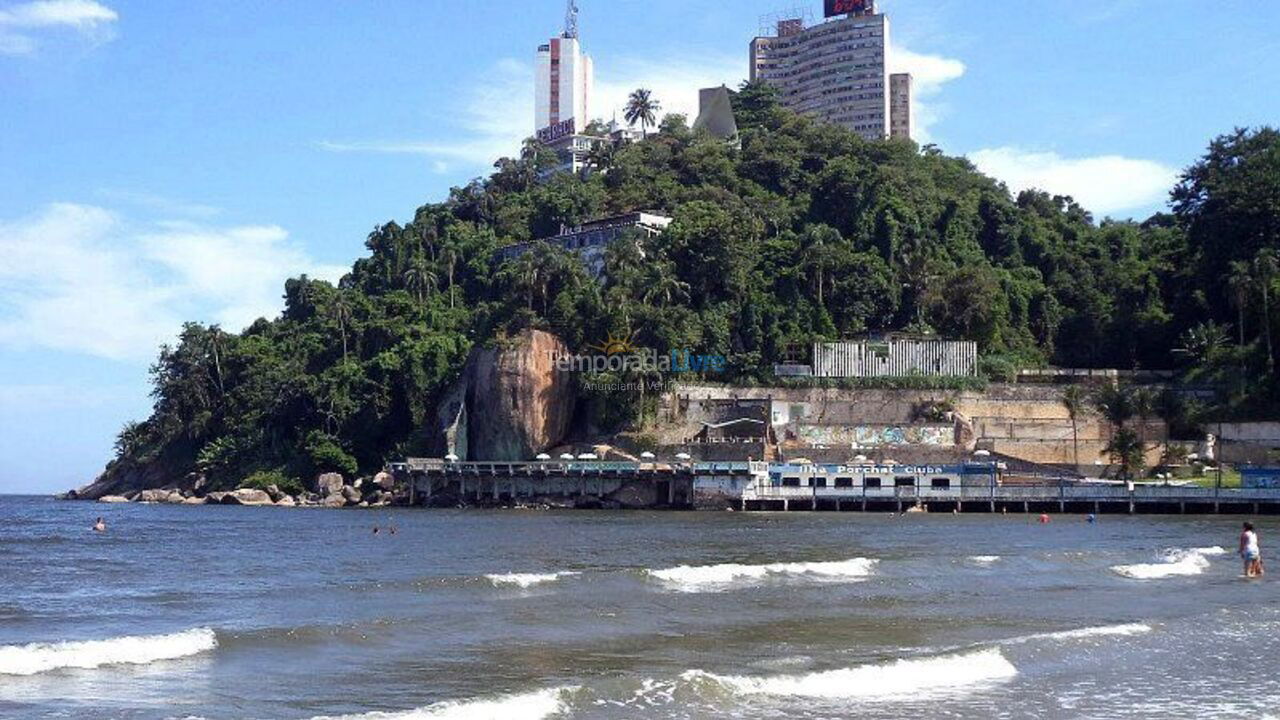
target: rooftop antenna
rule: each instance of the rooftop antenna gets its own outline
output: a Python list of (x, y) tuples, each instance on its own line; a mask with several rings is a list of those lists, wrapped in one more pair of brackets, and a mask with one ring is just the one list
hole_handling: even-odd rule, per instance
[(575, 0), (568, 0), (565, 21), (565, 29), (563, 35), (564, 38), (570, 38), (574, 39), (578, 38), (578, 14), (579, 10)]

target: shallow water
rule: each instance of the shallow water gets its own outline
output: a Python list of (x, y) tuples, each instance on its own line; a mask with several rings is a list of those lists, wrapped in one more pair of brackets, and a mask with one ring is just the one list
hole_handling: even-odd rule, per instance
[[(1029, 516), (461, 511), (339, 511), (232, 507), (105, 505), (0, 496), (0, 717), (27, 718), (598, 718), (988, 718), (1263, 717), (1280, 709), (1280, 615), (1273, 581), (1243, 582), (1234, 549), (1237, 518), (1105, 517), (1095, 526), (1068, 515), (1042, 527)], [(110, 524), (104, 536), (87, 529), (99, 514)], [(1263, 521), (1263, 547), (1280, 525)], [(374, 524), (398, 530), (372, 535)]]

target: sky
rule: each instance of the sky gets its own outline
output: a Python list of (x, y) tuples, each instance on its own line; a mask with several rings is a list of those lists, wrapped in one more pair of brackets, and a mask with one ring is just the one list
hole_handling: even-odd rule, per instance
[[(149, 414), (148, 369), (160, 345), (174, 338), (184, 320), (219, 323), (231, 331), (280, 311), (283, 280), (301, 273), (335, 280), (364, 251), (363, 240), (377, 223), (411, 218), (415, 208), (484, 173), (533, 131), (533, 50), (563, 28), (563, 0), (227, 0), (177, 3), (148, 0), (0, 0), (0, 492), (55, 492), (90, 482), (110, 457), (115, 434), (125, 422)], [(1162, 209), (1175, 178), (1218, 133), (1280, 121), (1280, 3), (1269, 0), (1097, 0), (1090, 2), (1003, 0), (880, 0), (892, 23), (891, 69), (915, 74), (918, 135), (1018, 189), (1034, 187), (1074, 196), (1098, 217), (1141, 218)], [(798, 5), (820, 16), (821, 0), (579, 0), (581, 40), (596, 62), (598, 117), (611, 118), (629, 90), (648, 86), (667, 111), (696, 113), (697, 88), (742, 82), (747, 73), (747, 46), (766, 16)]]

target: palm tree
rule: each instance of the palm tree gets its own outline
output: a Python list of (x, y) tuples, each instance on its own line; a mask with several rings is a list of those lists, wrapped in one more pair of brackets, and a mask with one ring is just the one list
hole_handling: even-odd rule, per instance
[(420, 304), (425, 301), (425, 296), (434, 292), (438, 286), (438, 279), (423, 256), (418, 255), (411, 261), (410, 266), (403, 274), (405, 285), (414, 295)]
[(338, 325), (342, 339), (343, 347), (343, 359), (345, 364), (348, 359), (348, 349), (347, 328), (352, 318), (352, 307), (348, 293), (343, 290), (339, 290), (330, 308), (331, 316)]
[(624, 117), (629, 125), (634, 126), (638, 121), (642, 128), (642, 135), (647, 138), (647, 126), (656, 125), (656, 113), (661, 110), (661, 103), (654, 99), (649, 89), (640, 88), (631, 93), (624, 110)]
[(1093, 399), (1094, 406), (1108, 421), (1116, 431), (1122, 429), (1135, 412), (1130, 392), (1116, 383), (1112, 382), (1097, 389)]
[(1087, 395), (1084, 389), (1078, 385), (1072, 385), (1063, 390), (1062, 403), (1067, 409), (1072, 426), (1073, 434), (1074, 462), (1078, 469), (1080, 465), (1078, 430), (1078, 420), (1085, 411), (1088, 403)]
[(1156, 413), (1157, 397), (1149, 388), (1137, 388), (1131, 395), (1131, 403), (1133, 410), (1139, 421), (1138, 433), (1140, 442), (1144, 450), (1146, 445), (1149, 418)]
[(816, 299), (819, 307), (825, 307), (824, 298), (824, 288), (826, 284), (826, 270), (836, 249), (840, 238), (839, 233), (835, 229), (823, 226), (817, 226), (806, 233), (804, 240), (805, 246), (802, 251), (802, 264), (812, 269), (813, 273), (812, 279), (816, 294)]
[(460, 251), (454, 243), (451, 242), (444, 245), (441, 251), (441, 261), (444, 263), (448, 288), (450, 309), (453, 309), (455, 305), (455, 295), (454, 291), (456, 266), (460, 256)]
[(689, 284), (679, 280), (669, 263), (661, 263), (650, 266), (647, 281), (647, 288), (644, 294), (644, 302), (666, 308), (674, 299), (687, 299), (690, 288)]
[(1140, 471), (1145, 465), (1143, 443), (1135, 432), (1127, 428), (1121, 428), (1113, 437), (1106, 448), (1112, 459), (1119, 467), (1121, 479), (1129, 480), (1133, 478), (1135, 471)]
[(1254, 283), (1253, 277), (1248, 263), (1241, 261), (1231, 261), (1228, 280), (1229, 298), (1238, 311), (1238, 322), (1239, 344), (1242, 349), (1246, 343), (1245, 312)]
[(1264, 336), (1266, 341), (1267, 355), (1267, 368), (1269, 374), (1274, 373), (1275, 368), (1269, 307), (1270, 288), (1280, 270), (1280, 260), (1275, 251), (1268, 248), (1259, 251), (1253, 262), (1257, 282), (1262, 291), (1264, 322)]

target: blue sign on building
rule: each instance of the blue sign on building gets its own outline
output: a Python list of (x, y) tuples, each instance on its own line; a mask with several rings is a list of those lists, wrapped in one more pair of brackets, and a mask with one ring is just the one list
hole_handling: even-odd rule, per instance
[(1242, 487), (1248, 489), (1280, 489), (1280, 467), (1250, 467), (1240, 469), (1242, 477)]

